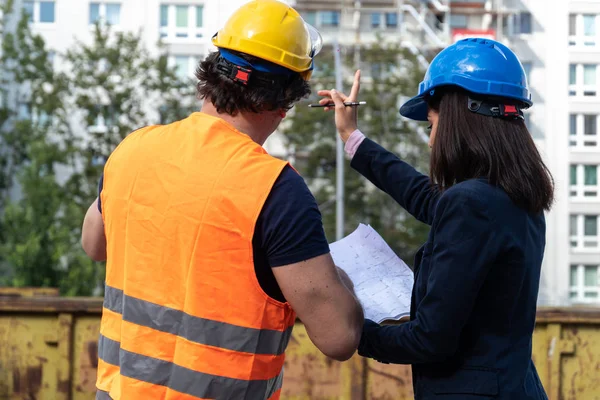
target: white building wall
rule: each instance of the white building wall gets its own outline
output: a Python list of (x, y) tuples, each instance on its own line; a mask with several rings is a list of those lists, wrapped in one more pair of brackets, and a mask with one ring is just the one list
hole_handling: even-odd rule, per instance
[[(576, 166), (576, 184), (573, 188), (576, 195), (569, 198), (569, 211), (565, 218), (568, 222), (571, 216), (576, 216), (577, 226), (572, 239), (577, 243), (577, 247), (570, 246), (569, 261), (570, 278), (565, 280), (569, 282), (571, 298), (576, 303), (600, 303), (599, 286), (600, 280), (600, 189), (600, 129), (598, 129), (600, 121), (600, 2), (594, 1), (570, 0), (568, 6), (567, 14), (572, 14), (575, 21), (575, 35), (570, 35), (570, 29), (567, 34), (568, 50), (568, 64), (576, 64), (577, 78), (575, 86), (575, 96), (569, 96), (568, 114), (577, 115), (577, 136), (588, 130), (583, 115), (587, 115), (594, 120), (595, 135), (583, 135), (576, 139), (577, 146), (566, 148), (568, 160), (567, 170), (572, 165)], [(582, 186), (584, 179), (584, 166), (595, 169), (596, 186)], [(583, 64), (595, 69), (592, 85), (586, 85), (586, 77), (582, 77)], [(586, 235), (585, 219), (595, 220), (588, 229), (595, 230), (595, 235)], [(591, 32), (585, 30), (584, 16), (591, 21)], [(596, 94), (592, 96), (581, 95), (583, 90), (590, 90)], [(589, 146), (590, 142), (595, 142), (595, 146)], [(566, 80), (570, 80), (569, 71)]]
[[(551, 212), (547, 214), (547, 241), (540, 292), (540, 303), (548, 305), (564, 305), (582, 303), (598, 303), (600, 299), (599, 289), (600, 277), (600, 241), (597, 234), (600, 226), (600, 189), (597, 196), (571, 198), (570, 164), (579, 165), (577, 178), (580, 186), (577, 190), (582, 193), (587, 187), (580, 185), (583, 178), (583, 164), (597, 168), (596, 179), (600, 179), (600, 146), (590, 147), (570, 147), (570, 114), (596, 116), (596, 142), (600, 139), (600, 9), (600, 3), (592, 1), (568, 1), (554, 2), (551, 8), (546, 3), (535, 0), (522, 0), (521, 5), (533, 14), (533, 34), (507, 38), (509, 43), (524, 63), (531, 62), (530, 84), (533, 94), (534, 106), (529, 113), (530, 129), (543, 156), (555, 179), (556, 187), (556, 202)], [(569, 20), (569, 14), (595, 15), (595, 45), (583, 45), (588, 38), (582, 38), (582, 17), (578, 15), (576, 45), (570, 45)], [(583, 64), (596, 67), (595, 79), (592, 85), (583, 85)], [(584, 236), (584, 216), (598, 218), (596, 225), (588, 229), (596, 232), (595, 237)], [(579, 215), (575, 235), (580, 247), (572, 248), (571, 241), (570, 215)], [(577, 81), (574, 87), (570, 85), (570, 64), (576, 64)], [(577, 118), (577, 131), (581, 134), (583, 130), (583, 116)], [(584, 90), (595, 91), (596, 95), (584, 96)], [(574, 96), (569, 95), (570, 90), (576, 91)], [(585, 249), (582, 243), (590, 244)]]
[(566, 2), (558, 2), (551, 7), (537, 0), (528, 0), (523, 3), (532, 12), (534, 23), (534, 34), (524, 38), (516, 51), (529, 49), (532, 63), (531, 83), (535, 104), (532, 110), (531, 124), (541, 153), (555, 180), (556, 188), (555, 195), (556, 201), (552, 209), (547, 215), (547, 238), (540, 292), (540, 303), (551, 305), (568, 305), (569, 252), (568, 247), (568, 159), (567, 145), (568, 141), (568, 79), (568, 65), (564, 62), (568, 57), (566, 37), (568, 32), (567, 7)]

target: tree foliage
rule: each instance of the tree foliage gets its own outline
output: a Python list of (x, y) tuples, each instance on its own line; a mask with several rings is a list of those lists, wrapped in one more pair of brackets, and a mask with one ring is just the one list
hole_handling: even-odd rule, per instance
[[(193, 103), (193, 84), (180, 81), (167, 62), (167, 55), (163, 50), (157, 55), (150, 54), (142, 45), (139, 33), (111, 33), (110, 27), (97, 25), (91, 45), (79, 43), (62, 56), (68, 67), (63, 72), (55, 70), (43, 39), (29, 28), (27, 18), (24, 14), (12, 30), (2, 24), (2, 56), (0, 60), (0, 87), (5, 101), (0, 106), (0, 236), (0, 285), (21, 286), (56, 286), (66, 295), (90, 295), (99, 285), (103, 276), (102, 264), (92, 262), (83, 252), (80, 244), (81, 226), (85, 212), (96, 196), (103, 163), (114, 148), (128, 133), (144, 125), (167, 122), (188, 114)], [(4, 22), (11, 11), (9, 5), (4, 10)]]
[[(344, 90), (348, 94), (355, 67), (361, 67), (363, 76), (359, 100), (366, 101), (367, 105), (360, 108), (359, 127), (365, 135), (396, 154), (425, 174), (428, 169), (428, 149), (424, 139), (423, 126), (400, 118), (398, 111), (401, 100), (414, 93), (424, 72), (413, 55), (397, 45), (378, 42), (370, 46), (347, 50), (342, 57), (344, 61)], [(320, 206), (327, 235), (330, 241), (335, 238), (336, 134), (333, 113), (326, 113), (319, 109), (307, 108), (307, 104), (318, 100), (316, 90), (335, 87), (333, 53), (332, 48), (316, 56), (319, 69), (315, 74), (313, 92), (309, 101), (298, 104), (285, 129), (285, 137), (295, 159), (295, 165), (311, 187)], [(401, 258), (411, 265), (416, 250), (426, 239), (428, 227), (414, 219), (392, 199), (350, 168), (349, 160), (345, 159), (344, 181), (345, 193), (345, 234), (349, 233), (361, 223), (369, 224), (381, 234)]]
[[(73, 225), (69, 220), (74, 210), (57, 175), (60, 170), (74, 165), (75, 144), (68, 122), (68, 111), (65, 106), (68, 92), (68, 79), (64, 74), (54, 71), (48, 51), (41, 37), (30, 32), (26, 15), (21, 15), (14, 31), (5, 30), (2, 35), (2, 58), (0, 62), (5, 92), (5, 101), (2, 107), (2, 119), (0, 128), (2, 147), (0, 170), (1, 181), (0, 256), (4, 271), (2, 283), (17, 286), (59, 286), (72, 269), (85, 270), (91, 264), (77, 255), (76, 244), (72, 233)], [(78, 294), (86, 283), (82, 280), (72, 291)]]
[(105, 161), (117, 145), (130, 133), (144, 126), (153, 124), (170, 122), (187, 116), (193, 110), (195, 88), (193, 83), (178, 79), (174, 69), (169, 66), (167, 53), (163, 51), (154, 57), (142, 44), (140, 33), (122, 32), (111, 33), (110, 27), (97, 24), (91, 45), (79, 42), (67, 52), (65, 58), (70, 68), (70, 77), (72, 100), (80, 116), (80, 125), (84, 133), (80, 147), (81, 173), (74, 175), (69, 183), (69, 190), (74, 200), (82, 207), (91, 203), (98, 193), (98, 181)]

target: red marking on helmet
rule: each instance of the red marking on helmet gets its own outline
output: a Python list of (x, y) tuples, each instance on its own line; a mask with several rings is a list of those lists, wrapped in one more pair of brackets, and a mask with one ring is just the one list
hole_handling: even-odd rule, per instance
[(517, 113), (517, 111), (516, 106), (512, 105), (504, 105), (505, 113)]

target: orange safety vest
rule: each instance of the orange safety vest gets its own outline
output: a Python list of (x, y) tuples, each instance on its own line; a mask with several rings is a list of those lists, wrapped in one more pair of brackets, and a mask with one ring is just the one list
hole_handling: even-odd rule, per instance
[(195, 113), (185, 119), (165, 126), (150, 126), (132, 133), (120, 144), (107, 161), (101, 197), (107, 244), (106, 286), (100, 333), (97, 388), (109, 394), (112, 399), (278, 399), (282, 387), (284, 355), (296, 316), (289, 304), (276, 301), (263, 292), (256, 278), (253, 261), (252, 240), (256, 221), (273, 184), (287, 163), (268, 155), (263, 148), (222, 120), (202, 113)]

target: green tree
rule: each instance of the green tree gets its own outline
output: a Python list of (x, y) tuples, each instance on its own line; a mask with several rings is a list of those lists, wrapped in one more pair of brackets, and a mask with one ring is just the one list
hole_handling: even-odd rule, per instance
[(77, 203), (83, 207), (90, 204), (97, 195), (98, 181), (105, 161), (113, 150), (128, 134), (137, 129), (152, 124), (162, 124), (183, 118), (194, 110), (195, 102), (195, 85), (191, 81), (183, 81), (177, 77), (175, 69), (168, 65), (168, 55), (160, 45), (160, 52), (158, 56), (152, 56), (142, 43), (140, 33), (124, 32), (111, 33), (110, 27), (96, 24), (93, 41), (90, 45), (79, 42), (67, 52), (66, 59), (72, 67), (70, 72), (73, 100), (82, 118), (81, 122), (82, 132), (85, 132), (85, 143), (81, 149), (82, 173), (73, 176), (69, 187)]
[[(58, 170), (74, 166), (75, 141), (68, 124), (68, 111), (65, 107), (68, 90), (68, 81), (65, 75), (54, 71), (43, 39), (29, 30), (27, 16), (17, 14), (18, 22), (14, 30), (5, 30), (2, 35), (2, 57), (0, 61), (5, 98), (1, 113), (0, 138), (2, 144), (1, 175), (0, 255), (3, 265), (2, 284), (17, 286), (60, 286), (64, 276), (68, 276), (72, 270), (82, 271), (88, 269), (91, 264), (78, 256), (77, 243), (73, 234), (74, 226), (69, 217), (74, 212), (63, 184), (57, 178)], [(89, 290), (89, 280), (82, 279), (75, 288), (64, 291), (78, 294)], [(4, 12), (5, 18), (11, 14), (11, 10), (7, 8)]]
[[(366, 101), (367, 105), (360, 108), (359, 127), (368, 137), (395, 153), (422, 172), (428, 173), (428, 149), (424, 139), (424, 126), (402, 119), (397, 112), (400, 100), (414, 93), (424, 72), (414, 55), (395, 44), (384, 44), (380, 41), (371, 46), (349, 49), (343, 58), (345, 67), (344, 89), (348, 94), (357, 60), (363, 76), (359, 100)], [(330, 50), (318, 55), (317, 63), (322, 68), (315, 74), (312, 94), (310, 99), (297, 105), (285, 127), (284, 133), (298, 170), (305, 177), (320, 205), (327, 236), (331, 242), (335, 237), (336, 137), (333, 113), (326, 113), (319, 109), (308, 108), (306, 103), (318, 101), (317, 90), (332, 88), (335, 84), (333, 72), (333, 52)], [(428, 226), (417, 221), (405, 211), (392, 199), (350, 168), (349, 162), (345, 157), (345, 234), (349, 233), (361, 223), (369, 224), (382, 235), (398, 255), (411, 266), (416, 249), (426, 240)]]
[[(4, 31), (2, 35), (2, 58), (0, 62), (0, 81), (10, 100), (0, 108), (0, 140), (3, 150), (0, 155), (0, 220), (0, 284), (15, 286), (51, 286), (60, 288), (63, 295), (89, 295), (99, 287), (104, 275), (101, 263), (93, 263), (83, 252), (80, 245), (81, 225), (86, 210), (97, 194), (98, 181), (103, 162), (118, 143), (130, 132), (144, 125), (169, 122), (184, 116), (192, 110), (194, 84), (177, 79), (174, 69), (168, 66), (166, 52), (153, 56), (142, 46), (139, 34), (125, 33), (110, 34), (110, 28), (97, 26), (93, 43), (89, 46), (79, 43), (63, 57), (72, 67), (66, 74), (54, 71), (43, 38), (31, 33), (25, 15), (12, 32)], [(99, 130), (97, 121), (103, 119), (105, 128)]]

